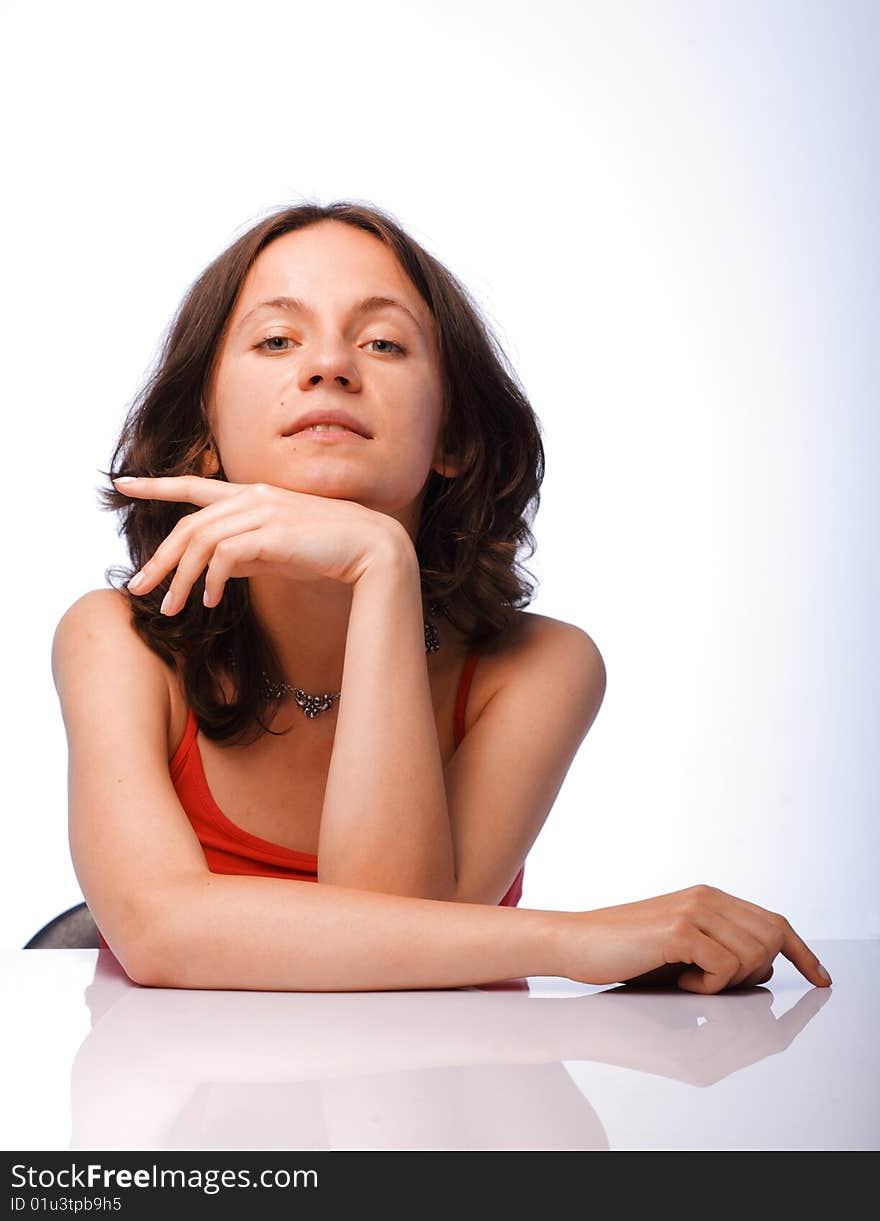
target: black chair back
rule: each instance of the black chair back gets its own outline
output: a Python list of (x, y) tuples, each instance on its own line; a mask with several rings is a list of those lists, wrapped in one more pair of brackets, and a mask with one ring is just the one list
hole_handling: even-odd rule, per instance
[(28, 949), (77, 948), (100, 948), (97, 926), (85, 902), (82, 902), (56, 916), (35, 934), (23, 948)]

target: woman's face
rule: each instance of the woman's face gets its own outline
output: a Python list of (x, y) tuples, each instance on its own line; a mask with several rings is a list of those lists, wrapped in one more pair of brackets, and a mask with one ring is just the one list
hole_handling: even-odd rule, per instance
[[(324, 221), (277, 238), (261, 252), (248, 273), (226, 331), (208, 405), (212, 432), (227, 478), (234, 483), (265, 482), (297, 491), (351, 500), (398, 518), (415, 536), (424, 487), (432, 467), (444, 473), (444, 458), (438, 447), (442, 410), (442, 382), (433, 317), (388, 247), (375, 236), (338, 221)], [(313, 431), (289, 435), (304, 414), (336, 408), (349, 412), (369, 435), (368, 439), (342, 434), (332, 441)], [(381, 305), (360, 312), (358, 305), (369, 297), (388, 297), (403, 306)], [(296, 298), (302, 305), (263, 304), (279, 297)]]

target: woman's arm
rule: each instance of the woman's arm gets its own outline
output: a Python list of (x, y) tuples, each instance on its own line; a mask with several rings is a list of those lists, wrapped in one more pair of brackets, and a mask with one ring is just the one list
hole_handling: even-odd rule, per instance
[(137, 982), (165, 987), (308, 991), (379, 991), (467, 986), (532, 975), (560, 976), (594, 985), (633, 980), (688, 964), (675, 981), (680, 989), (704, 993), (763, 983), (772, 976), (772, 960), (781, 952), (815, 985), (829, 986), (818, 959), (783, 916), (709, 886), (700, 885), (637, 902), (583, 912), (522, 909), (395, 896), (312, 882), (196, 873), (179, 877), (154, 898), (158, 911), (126, 969)]
[(83, 596), (62, 616), (53, 639), (52, 667), (68, 737), (69, 834), (72, 859), (83, 894), (102, 933), (131, 980), (170, 987), (287, 990), (374, 990), (465, 985), (552, 971), (558, 913), (520, 910), (384, 894), (310, 881), (213, 874), (172, 783), (168, 765), (170, 690), (162, 662), (135, 632), (126, 600), (114, 590), (95, 590)]
[(416, 898), (363, 891), (337, 885), (273, 878), (199, 873), (167, 890), (163, 916), (157, 920), (129, 974), (139, 983), (160, 987), (308, 991), (365, 991), (457, 987), (531, 975), (559, 975), (557, 941), (564, 927), (563, 913)]
[(345, 652), (342, 695), (321, 817), (318, 853), (319, 882), (395, 895), (435, 899), (452, 898), (455, 886), (455, 864), (441, 757), (425, 657), (424, 622), (417, 555), (401, 527), (399, 542), (394, 534), (354, 586)]
[(768, 979), (773, 958), (781, 951), (814, 983), (830, 984), (815, 956), (781, 915), (704, 885), (647, 900), (589, 912), (532, 910), (393, 895), (313, 882), (213, 874), (173, 786), (167, 761), (170, 691), (160, 661), (134, 631), (126, 604), (116, 591), (99, 590), (81, 597), (60, 619), (53, 643), (52, 665), (69, 743), (69, 828), (72, 859), (84, 897), (109, 944), (132, 980), (156, 986), (229, 989), (351, 991), (456, 987), (530, 975), (557, 975), (595, 984), (634, 979), (666, 964), (693, 963), (676, 982), (689, 991), (707, 992)]

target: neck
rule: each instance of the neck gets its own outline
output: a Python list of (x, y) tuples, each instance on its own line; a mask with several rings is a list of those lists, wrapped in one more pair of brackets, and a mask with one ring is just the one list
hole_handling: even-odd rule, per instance
[(250, 599), (255, 617), (269, 638), (280, 660), (283, 680), (309, 693), (337, 692), (341, 690), (346, 640), (354, 588), (341, 582), (321, 578), (310, 581), (292, 581), (270, 575), (249, 578)]

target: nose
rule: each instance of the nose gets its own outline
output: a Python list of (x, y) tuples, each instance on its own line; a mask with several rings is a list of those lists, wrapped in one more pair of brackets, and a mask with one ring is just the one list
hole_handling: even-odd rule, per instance
[(357, 367), (350, 354), (341, 344), (335, 344), (329, 341), (312, 346), (304, 353), (300, 366), (300, 384), (303, 389), (312, 386), (334, 383), (346, 390), (359, 389), (359, 375)]
[[(322, 375), (317, 373), (312, 375), (308, 379), (309, 383), (313, 385), (319, 384), (322, 380)], [(349, 383), (349, 379), (345, 376), (341, 374), (337, 374), (334, 380), (346, 387)]]

